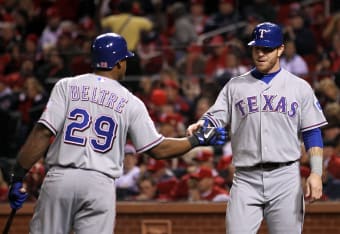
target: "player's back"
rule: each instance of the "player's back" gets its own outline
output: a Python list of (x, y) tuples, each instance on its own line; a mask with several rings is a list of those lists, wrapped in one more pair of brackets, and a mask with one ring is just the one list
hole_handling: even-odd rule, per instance
[(86, 74), (70, 78), (66, 78), (60, 81), (55, 85), (46, 109), (39, 121), (47, 126), (56, 133), (56, 137), (48, 152), (46, 159), (47, 164), (52, 165), (69, 166), (100, 171), (113, 177), (118, 177), (121, 173), (121, 168), (123, 151), (120, 146), (124, 144), (127, 134), (130, 115), (129, 106), (138, 105), (138, 101), (135, 96), (118, 82), (108, 78), (98, 76), (94, 74)]

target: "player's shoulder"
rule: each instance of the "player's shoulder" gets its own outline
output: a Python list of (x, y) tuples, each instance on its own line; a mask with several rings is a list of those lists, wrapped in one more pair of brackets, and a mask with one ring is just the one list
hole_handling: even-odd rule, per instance
[(296, 85), (302, 87), (311, 87), (311, 86), (307, 81), (300, 77), (290, 72), (283, 68), (281, 68), (281, 72), (279, 74), (283, 76), (287, 81), (293, 85)]
[(91, 74), (81, 74), (83, 75), (79, 75), (73, 76), (65, 77), (58, 79), (59, 80), (55, 83), (58, 84), (67, 84), (71, 82), (78, 82), (79, 80), (80, 79), (86, 77), (91, 76)]
[(230, 86), (246, 82), (249, 82), (250, 78), (252, 78), (251, 71), (249, 71), (245, 72), (245, 73), (238, 76), (233, 77), (229, 80), (227, 84), (231, 85)]

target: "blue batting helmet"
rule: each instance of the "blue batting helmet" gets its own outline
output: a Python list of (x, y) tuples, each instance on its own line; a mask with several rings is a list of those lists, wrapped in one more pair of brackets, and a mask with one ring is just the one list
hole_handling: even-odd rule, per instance
[(92, 57), (92, 65), (94, 68), (105, 69), (111, 69), (120, 61), (128, 58), (134, 56), (134, 53), (128, 51), (127, 46), (126, 40), (121, 36), (117, 34), (113, 33), (106, 33), (100, 35), (96, 37), (92, 44), (92, 49), (91, 53)]
[(265, 23), (258, 24), (253, 31), (252, 35), (253, 39), (252, 41), (247, 44), (250, 46), (257, 46), (275, 48), (281, 46), (283, 43), (283, 35), (282, 30), (280, 26), (276, 24), (268, 22), (263, 22)]

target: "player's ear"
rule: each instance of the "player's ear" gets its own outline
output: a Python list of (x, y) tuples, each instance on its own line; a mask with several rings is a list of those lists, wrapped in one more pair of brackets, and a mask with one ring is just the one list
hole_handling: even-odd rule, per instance
[(120, 62), (119, 62), (116, 64), (119, 70), (121, 67)]
[(278, 57), (281, 57), (282, 53), (283, 55), (284, 49), (284, 45), (281, 45), (278, 49)]

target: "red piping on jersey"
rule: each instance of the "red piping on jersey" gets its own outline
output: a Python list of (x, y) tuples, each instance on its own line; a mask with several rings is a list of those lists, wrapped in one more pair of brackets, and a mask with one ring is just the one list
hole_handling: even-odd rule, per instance
[(161, 136), (161, 137), (149, 144), (148, 144), (145, 146), (141, 148), (136, 150), (138, 154), (139, 153), (143, 152), (145, 151), (155, 145), (156, 145), (164, 139), (164, 136)]
[(309, 126), (301, 129), (301, 131), (303, 131), (307, 129), (319, 127), (324, 125), (328, 123), (329, 122), (325, 121), (314, 125)]
[(39, 119), (39, 120), (38, 122), (42, 124), (52, 131), (54, 135), (57, 135), (57, 131), (47, 120), (43, 119)]

